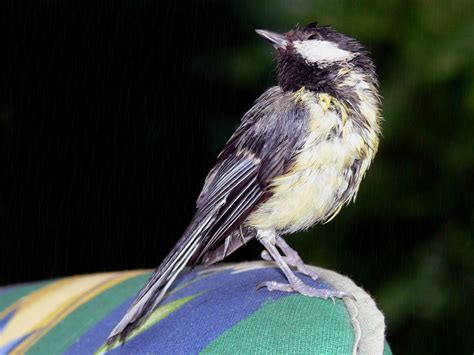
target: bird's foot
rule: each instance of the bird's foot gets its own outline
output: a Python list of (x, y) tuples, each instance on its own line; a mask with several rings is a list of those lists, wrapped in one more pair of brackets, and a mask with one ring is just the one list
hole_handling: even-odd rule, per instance
[[(309, 272), (299, 256), (282, 238), (276, 235), (275, 231), (260, 231), (258, 240), (262, 243), (268, 253), (262, 253), (262, 257), (267, 260), (269, 259), (274, 261), (288, 280), (288, 284), (281, 283), (274, 281), (263, 282), (256, 287), (259, 288), (265, 287), (270, 291), (276, 290), (286, 292), (297, 292), (306, 296), (326, 299), (331, 298), (334, 303), (336, 298), (349, 297), (353, 299), (355, 298), (346, 292), (326, 289), (318, 289), (305, 284), (301, 279), (297, 277), (291, 269), (288, 263), (294, 264), (297, 269), (304, 270), (303, 273)], [(275, 245), (275, 244), (285, 253), (284, 257), (281, 255)], [(316, 278), (318, 277), (310, 270), (309, 270)]]
[[(294, 268), (300, 273), (310, 277), (312, 279), (316, 281), (319, 277), (316, 272), (312, 270), (307, 266), (304, 263), (297, 253), (295, 251), (296, 257), (292, 254), (284, 256), (286, 257), (282, 257), (285, 262), (290, 266)], [(267, 261), (274, 261), (266, 250), (263, 250), (261, 254), (262, 259), (263, 259)]]
[(342, 298), (346, 297), (353, 298), (353, 296), (345, 292), (333, 290), (325, 289), (320, 289), (309, 286), (299, 279), (297, 279), (290, 284), (286, 284), (273, 281), (267, 281), (262, 283), (257, 286), (257, 289), (263, 288), (267, 288), (268, 291), (296, 292), (297, 292), (305, 296), (326, 299), (330, 298), (334, 303), (336, 298)]

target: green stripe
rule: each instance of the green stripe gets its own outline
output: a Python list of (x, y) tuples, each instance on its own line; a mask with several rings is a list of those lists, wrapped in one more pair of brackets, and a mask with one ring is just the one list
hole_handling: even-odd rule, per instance
[(47, 281), (42, 281), (14, 286), (10, 289), (6, 290), (0, 290), (0, 312), (1, 312), (10, 306), (23, 297), (51, 283), (58, 280), (45, 280)]
[(339, 300), (335, 304), (329, 300), (316, 299), (299, 295), (294, 295), (265, 303), (260, 309), (228, 330), (208, 345), (201, 353), (206, 354), (274, 354), (278, 353), (287, 354), (351, 354), (355, 338), (349, 315), (343, 302)]
[(107, 315), (110, 312), (136, 293), (145, 283), (150, 275), (150, 271), (122, 282), (103, 292), (79, 307), (60, 322), (28, 349), (27, 354), (45, 354), (50, 355), (53, 348), (55, 353), (61, 353), (68, 349), (78, 338)]

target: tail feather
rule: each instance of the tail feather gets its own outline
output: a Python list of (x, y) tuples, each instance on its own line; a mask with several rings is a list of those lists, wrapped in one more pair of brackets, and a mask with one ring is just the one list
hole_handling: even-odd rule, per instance
[(165, 259), (152, 275), (145, 286), (136, 297), (133, 303), (124, 316), (111, 332), (106, 342), (108, 346), (114, 345), (117, 341), (122, 342), (127, 338), (129, 334), (139, 327), (157, 307), (176, 278), (190, 260), (196, 253), (203, 241), (214, 220), (216, 215), (214, 211), (197, 221), (193, 220), (181, 238)]

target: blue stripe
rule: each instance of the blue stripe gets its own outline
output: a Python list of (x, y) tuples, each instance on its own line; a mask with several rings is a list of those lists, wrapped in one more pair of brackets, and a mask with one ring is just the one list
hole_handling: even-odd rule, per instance
[[(123, 354), (149, 352), (163, 354), (186, 354), (197, 353), (224, 332), (259, 309), (265, 302), (275, 300), (290, 294), (282, 292), (270, 292), (265, 289), (256, 290), (256, 286), (263, 281), (274, 280), (281, 282), (287, 282), (278, 270), (274, 268), (264, 268), (251, 270), (232, 274), (233, 269), (211, 274), (197, 282), (192, 283), (174, 293), (166, 298), (163, 304), (168, 303), (180, 298), (201, 293), (201, 295), (195, 298), (141, 334), (109, 352), (108, 354)], [(123, 315), (132, 302), (132, 297), (97, 324), (72, 345), (66, 353), (72, 354), (91, 353), (101, 347), (110, 332)], [(176, 283), (177, 287), (187, 283), (199, 276), (198, 271), (194, 271), (179, 278)], [(303, 279), (307, 283), (320, 288), (328, 288), (327, 284), (319, 282), (315, 283), (307, 277)]]

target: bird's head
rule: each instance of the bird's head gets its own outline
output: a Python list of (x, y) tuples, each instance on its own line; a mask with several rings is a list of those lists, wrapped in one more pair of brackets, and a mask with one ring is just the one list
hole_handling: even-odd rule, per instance
[(366, 51), (361, 44), (354, 39), (344, 35), (327, 26), (319, 26), (314, 22), (302, 29), (297, 26), (292, 30), (282, 34), (264, 30), (255, 30), (258, 34), (271, 43), (277, 52), (279, 85), (285, 90), (294, 91), (298, 90), (302, 87), (318, 92), (324, 92), (337, 93), (338, 87), (343, 85), (344, 81), (350, 82), (347, 77), (354, 74), (364, 76), (366, 81), (376, 84), (375, 68)]

